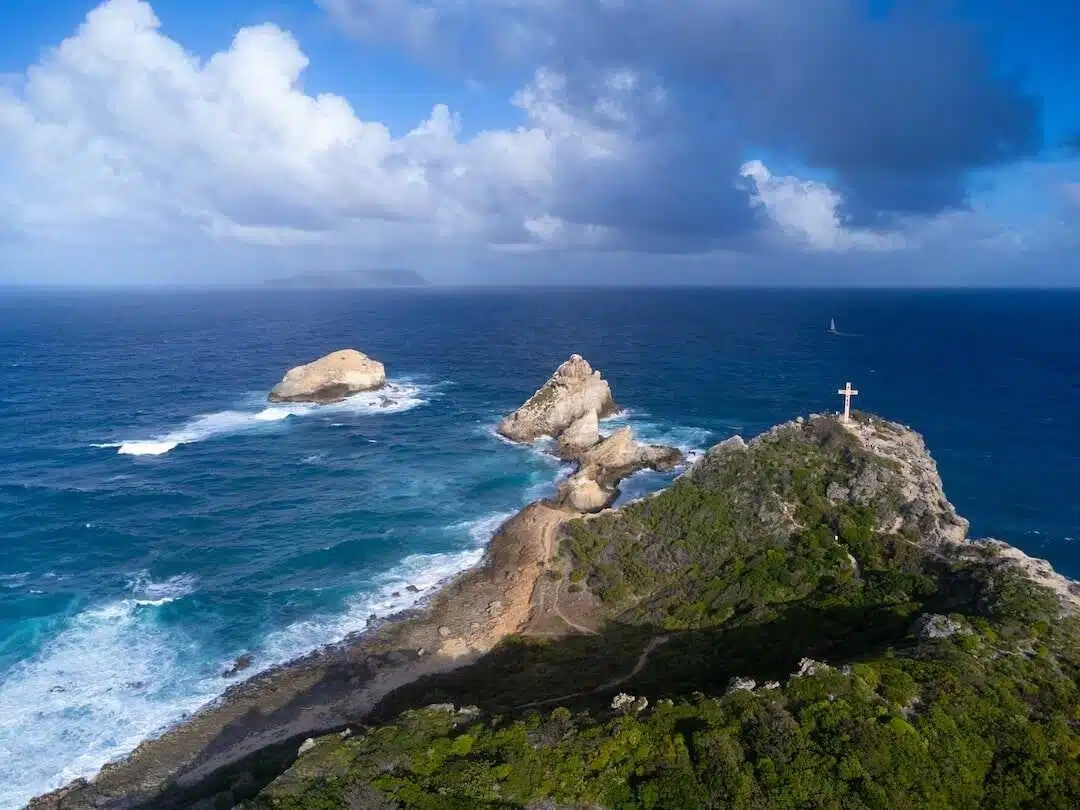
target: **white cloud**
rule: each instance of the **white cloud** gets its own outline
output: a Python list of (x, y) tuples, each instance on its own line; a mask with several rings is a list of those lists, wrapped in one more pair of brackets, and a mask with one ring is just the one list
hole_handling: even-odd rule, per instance
[(840, 194), (822, 182), (802, 180), (796, 177), (774, 175), (761, 160), (752, 160), (743, 165), (741, 173), (754, 187), (752, 199), (783, 236), (814, 250), (825, 251), (870, 250), (899, 250), (909, 245), (900, 234), (888, 234), (848, 227), (839, 213), (843, 200)]
[[(279, 247), (318, 244), (385, 248), (391, 239), (554, 244), (564, 229), (536, 226), (554, 216), (548, 210), (556, 173), (572, 165), (618, 160), (626, 153), (627, 139), (570, 114), (561, 99), (566, 84), (559, 74), (542, 70), (514, 99), (528, 123), (514, 130), (481, 132), (470, 140), (461, 140), (459, 120), (442, 104), (406, 135), (396, 139), (382, 123), (361, 120), (344, 98), (331, 94), (307, 95), (300, 82), (309, 60), (289, 34), (270, 24), (240, 30), (229, 49), (201, 62), (163, 34), (151, 6), (140, 0), (109, 0), (90, 13), (80, 29), (19, 79), (0, 89), (0, 141), (15, 159), (4, 173), (0, 213), (13, 229), (52, 239), (93, 238), (112, 228), (135, 240), (183, 240), (196, 234), (205, 239)], [(632, 85), (625, 73), (612, 78), (609, 108), (626, 115), (618, 103)]]
[[(0, 267), (13, 267), (11, 257), (77, 255), (86, 244), (124, 256), (121, 264), (150, 267), (154, 247), (174, 251), (190, 248), (202, 259), (217, 252), (223, 263), (263, 256), (268, 266), (295, 257), (347, 256), (359, 264), (437, 255), (446, 266), (478, 256), (569, 251), (715, 251), (762, 250), (761, 240), (747, 240), (751, 205), (762, 214), (766, 232), (784, 245), (820, 252), (898, 251), (966, 233), (1000, 247), (1002, 230), (973, 214), (950, 212), (888, 234), (853, 227), (842, 218), (840, 195), (826, 184), (773, 174), (760, 160), (744, 164), (739, 181), (739, 148), (724, 122), (713, 132), (686, 118), (656, 74), (623, 62), (578, 75), (541, 66), (509, 103), (519, 109), (522, 125), (463, 137), (459, 117), (441, 103), (408, 133), (396, 137), (379, 121), (363, 120), (342, 95), (308, 93), (301, 83), (310, 60), (290, 34), (271, 24), (241, 29), (228, 49), (202, 61), (164, 34), (150, 4), (141, 0), (107, 0), (69, 37), (23, 74), (0, 76)], [(499, 0), (495, 5), (509, 13), (524, 4), (541, 14), (557, 0)], [(422, 6), (409, 11), (410, 37), (432, 35)], [(509, 25), (507, 46), (536, 35)], [(401, 5), (373, 3), (388, 14)]]

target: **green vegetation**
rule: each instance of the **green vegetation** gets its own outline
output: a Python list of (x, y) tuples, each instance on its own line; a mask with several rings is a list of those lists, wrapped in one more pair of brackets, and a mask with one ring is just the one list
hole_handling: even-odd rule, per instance
[[(512, 639), (471, 667), (410, 685), (393, 694), (353, 736), (329, 735), (245, 806), (251, 810), (315, 808), (671, 808), (987, 809), (1080, 807), (1080, 622), (1061, 615), (1057, 599), (1021, 576), (977, 559), (946, 557), (919, 543), (934, 515), (904, 507), (896, 464), (866, 451), (831, 419), (774, 431), (748, 448), (722, 448), (664, 493), (613, 514), (576, 521), (567, 528), (562, 549), (570, 587), (593, 594), (608, 622), (600, 635), (547, 639)], [(756, 679), (757, 688), (728, 691), (734, 676)], [(623, 707), (614, 697), (620, 692), (648, 698)], [(919, 632), (918, 618), (934, 615), (934, 632)]]

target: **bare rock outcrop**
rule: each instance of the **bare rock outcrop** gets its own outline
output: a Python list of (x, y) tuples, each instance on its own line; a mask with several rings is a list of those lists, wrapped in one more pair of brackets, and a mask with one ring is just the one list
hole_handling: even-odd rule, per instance
[(682, 451), (671, 447), (638, 444), (630, 427), (624, 427), (599, 442), (578, 457), (578, 469), (558, 489), (556, 500), (560, 505), (582, 512), (595, 512), (609, 507), (619, 495), (618, 483), (624, 478), (642, 469), (671, 470), (683, 459)]
[(562, 506), (581, 512), (592, 512), (599, 511), (609, 506), (615, 499), (618, 493), (616, 489), (606, 489), (593, 477), (589, 475), (575, 474), (561, 484), (556, 497), (558, 503)]
[(589, 466), (616, 469), (633, 465), (638, 458), (640, 448), (633, 435), (631, 428), (623, 427), (601, 441), (581, 456), (581, 463), (583, 467)]
[(600, 442), (599, 425), (599, 419), (596, 411), (590, 411), (576, 420), (559, 436), (558, 445), (560, 455), (565, 458), (572, 458), (577, 456)]
[(386, 374), (383, 364), (354, 349), (345, 349), (328, 354), (314, 361), (289, 370), (281, 381), (271, 391), (268, 398), (270, 402), (301, 402), (324, 403), (337, 402), (357, 393), (379, 389), (385, 384)]
[(944, 493), (939, 471), (920, 434), (905, 426), (869, 417), (841, 424), (858, 438), (865, 449), (886, 460), (887, 465), (867, 466), (853, 484), (847, 496), (857, 503), (869, 503), (877, 499), (886, 482), (899, 484), (900, 507), (892, 526), (879, 526), (883, 531), (897, 531), (904, 524), (917, 525), (922, 543), (933, 546), (948, 547), (964, 542), (968, 534), (969, 522), (959, 515)]
[(623, 427), (606, 437), (600, 437), (599, 418), (615, 410), (609, 384), (580, 355), (574, 354), (554, 374), (524, 405), (500, 423), (498, 433), (515, 441), (530, 442), (542, 436), (557, 438), (557, 453), (562, 459), (577, 461), (577, 470), (557, 488), (556, 505), (578, 512), (597, 512), (611, 505), (617, 497), (619, 481), (639, 470), (649, 468), (665, 471), (673, 469), (684, 457), (677, 448), (638, 444), (630, 427)]
[(591, 413), (599, 417), (616, 411), (609, 384), (579, 354), (574, 354), (556, 370), (555, 374), (520, 407), (512, 414), (501, 421), (497, 429), (500, 434), (513, 441), (530, 442), (544, 436), (558, 437), (577, 420)]

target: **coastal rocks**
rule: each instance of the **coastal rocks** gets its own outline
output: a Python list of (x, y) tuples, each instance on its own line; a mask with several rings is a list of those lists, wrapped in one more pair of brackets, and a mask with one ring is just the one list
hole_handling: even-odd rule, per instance
[(306, 738), (299, 747), (297, 753), (297, 757), (302, 756), (316, 747), (316, 741), (312, 738)]
[(575, 354), (558, 368), (554, 375), (520, 408), (501, 422), (497, 429), (500, 434), (514, 441), (530, 442), (545, 435), (557, 439), (557, 453), (561, 458), (578, 462), (575, 472), (559, 486), (554, 501), (559, 507), (583, 513), (602, 511), (617, 499), (619, 481), (639, 470), (649, 468), (664, 471), (672, 470), (683, 458), (681, 451), (672, 447), (640, 445), (629, 427), (623, 427), (606, 437), (600, 437), (599, 418), (615, 410), (609, 385), (580, 355)]
[(958, 635), (970, 634), (972, 631), (963, 624), (944, 615), (936, 614), (924, 614), (917, 619), (912, 628), (912, 632), (923, 639), (941, 639), (948, 638)]
[(1046, 589), (1055, 595), (1064, 613), (1069, 614), (1080, 613), (1080, 582), (1069, 579), (1055, 571), (1049, 561), (1032, 557), (1017, 548), (999, 540), (984, 539), (967, 542), (951, 547), (949, 557), (956, 560), (976, 563), (993, 569), (1018, 573), (1035, 584)]
[(581, 457), (582, 466), (596, 465), (594, 466), (616, 469), (632, 465), (638, 457), (638, 446), (629, 427), (619, 429), (587, 451)]
[(851, 486), (850, 499), (856, 503), (867, 504), (878, 501), (887, 485), (897, 485), (896, 493), (899, 507), (891, 525), (878, 525), (880, 531), (895, 532), (906, 526), (915, 528), (922, 544), (928, 547), (947, 548), (965, 542), (970, 523), (960, 516), (945, 496), (936, 463), (928, 451), (922, 436), (910, 428), (881, 420), (854, 420), (847, 423), (837, 422), (859, 439), (863, 447), (879, 459), (884, 458), (889, 463), (864, 467)]
[(601, 416), (613, 413), (616, 409), (608, 383), (580, 355), (574, 354), (556, 370), (553, 376), (518, 409), (499, 423), (498, 433), (513, 441), (530, 442), (544, 436), (559, 436), (576, 421), (590, 413)]
[(559, 436), (558, 444), (560, 455), (565, 458), (571, 458), (587, 450), (600, 442), (599, 425), (597, 411), (590, 411), (576, 420)]
[(239, 673), (249, 668), (253, 662), (252, 655), (241, 655), (236, 659), (229, 669), (222, 673), (222, 678), (229, 678), (234, 677)]
[(672, 470), (682, 459), (682, 452), (671, 447), (641, 445), (635, 440), (631, 428), (624, 427), (594, 445), (578, 457), (578, 470), (559, 486), (555, 501), (561, 506), (581, 512), (597, 512), (611, 505), (617, 498), (619, 481), (639, 470), (649, 468), (664, 471)]
[(385, 384), (386, 374), (383, 364), (354, 349), (346, 349), (331, 353), (314, 361), (289, 370), (281, 381), (271, 391), (268, 398), (270, 402), (307, 402), (324, 404), (341, 401), (352, 394), (379, 389)]
[(600, 480), (624, 477), (641, 469), (650, 468), (662, 471), (670, 471), (682, 460), (682, 453), (678, 449), (664, 446), (642, 445), (635, 440), (632, 430), (625, 426), (603, 440), (580, 456), (580, 469), (592, 471), (592, 476)]
[(617, 490), (603, 488), (596, 479), (587, 474), (574, 474), (560, 485), (556, 495), (556, 502), (560, 505), (581, 512), (592, 512), (602, 510), (611, 504), (617, 496)]

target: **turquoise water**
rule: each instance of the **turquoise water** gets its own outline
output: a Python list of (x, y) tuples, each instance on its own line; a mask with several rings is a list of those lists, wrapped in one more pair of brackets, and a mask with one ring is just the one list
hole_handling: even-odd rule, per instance
[[(17, 807), (35, 794), (85, 775), (224, 691), (223, 671), (241, 653), (254, 656), (248, 675), (364, 629), (370, 618), (402, 610), (458, 570), (475, 563), (497, 525), (526, 502), (552, 492), (563, 467), (541, 450), (512, 446), (493, 435), (499, 416), (519, 404), (572, 352), (581, 352), (607, 376), (627, 413), (609, 425), (632, 424), (644, 438), (696, 451), (737, 431), (749, 435), (800, 413), (837, 408), (836, 389), (849, 379), (861, 392), (856, 403), (925, 432), (951, 497), (979, 534), (999, 535), (1077, 576), (1080, 564), (1073, 541), (1080, 531), (1080, 360), (1080, 296), (1040, 293), (980, 294), (576, 290), (561, 292), (156, 293), (8, 294), (0, 298), (0, 769), (0, 808)], [(391, 390), (325, 407), (267, 405), (264, 395), (288, 367), (351, 345), (387, 363)], [(670, 477), (644, 473), (626, 482), (624, 500), (662, 486)], [(825, 334), (831, 316), (845, 336)]]

